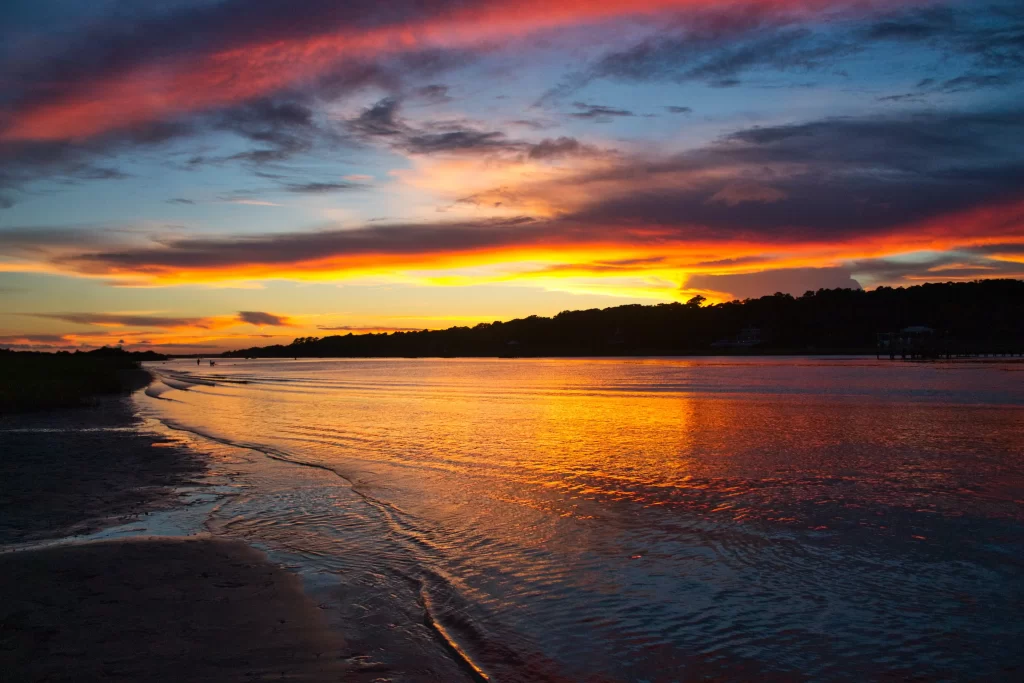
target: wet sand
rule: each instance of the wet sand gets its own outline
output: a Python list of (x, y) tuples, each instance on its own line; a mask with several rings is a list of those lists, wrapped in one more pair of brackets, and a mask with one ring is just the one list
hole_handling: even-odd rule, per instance
[(300, 578), (270, 562), (262, 553), (240, 542), (206, 537), (154, 537), (67, 544), (23, 551), (25, 544), (92, 532), (180, 504), (176, 487), (197, 484), (206, 467), (197, 454), (141, 429), (129, 396), (99, 397), (91, 407), (0, 417), (0, 681), (253, 681), (286, 679), (296, 681), (380, 680), (384, 667), (358, 652), (346, 650), (343, 638), (327, 624), (325, 612), (303, 594)]
[(99, 397), (93, 406), (49, 412), (0, 416), (0, 545), (27, 542), (91, 532), (178, 503), (175, 488), (195, 483), (207, 467), (197, 454), (141, 429), (129, 396)]
[(370, 596), (323, 589), (314, 600), (304, 593), (301, 579), (243, 542), (202, 535), (183, 537), (151, 536), (87, 542), (82, 535), (134, 521), (154, 512), (179, 510), (187, 501), (181, 488), (202, 489), (207, 468), (204, 456), (145, 428), (129, 396), (107, 396), (88, 407), (0, 417), (0, 680), (4, 683), (46, 681), (147, 681), (151, 683), (190, 681), (467, 681), (464, 670), (430, 636), (426, 626), (396, 616), (386, 629), (364, 628), (362, 610)]
[(0, 555), (0, 672), (4, 681), (84, 681), (115, 680), (160, 682), (289, 680), (294, 681), (372, 681), (382, 676), (381, 667), (346, 649), (343, 640), (328, 628), (323, 611), (303, 594), (298, 577), (267, 562), (263, 554), (242, 543), (205, 538), (173, 539), (158, 537), (111, 542), (100, 542)]

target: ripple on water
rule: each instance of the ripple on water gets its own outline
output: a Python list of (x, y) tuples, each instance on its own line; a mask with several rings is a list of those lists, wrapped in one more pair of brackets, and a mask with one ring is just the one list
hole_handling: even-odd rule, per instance
[(993, 367), (967, 373), (924, 366), (772, 360), (763, 364), (708, 362), (324, 362), (218, 365), (216, 379), (167, 392), (148, 407), (167, 421), (230, 445), (252, 447), (272, 458), (241, 468), (248, 486), (217, 513), (219, 530), (286, 550), (322, 571), (425, 610), (444, 634), (485, 670), (504, 680), (655, 678), (666, 671), (738, 680), (784, 676), (822, 680), (856, 680), (918, 676), (934, 680), (993, 675), (1019, 664), (1015, 643), (1022, 629), (1024, 457), (1021, 389)]

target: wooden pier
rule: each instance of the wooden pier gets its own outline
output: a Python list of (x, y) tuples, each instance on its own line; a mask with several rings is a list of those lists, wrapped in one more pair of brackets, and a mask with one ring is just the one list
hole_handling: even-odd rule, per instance
[(910, 360), (915, 361), (968, 359), (973, 358), (1001, 358), (1024, 357), (1024, 343), (1012, 345), (978, 342), (962, 342), (923, 326), (907, 327), (899, 332), (877, 333), (876, 359), (882, 359), (885, 355), (891, 360)]

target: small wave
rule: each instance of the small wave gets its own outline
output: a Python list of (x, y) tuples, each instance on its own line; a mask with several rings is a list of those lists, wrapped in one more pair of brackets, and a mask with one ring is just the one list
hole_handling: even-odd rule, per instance
[(429, 593), (421, 582), (420, 587), (420, 599), (424, 613), (424, 624), (439, 638), (442, 643), (463, 666), (474, 679), (480, 681), (490, 681), (491, 679), (481, 666), (474, 662), (471, 656), (461, 647), (456, 639), (435, 616), (436, 610), (430, 597)]
[(175, 388), (161, 382), (153, 382), (145, 388), (144, 393), (148, 396), (155, 399), (170, 401), (174, 401), (176, 400), (162, 395), (173, 390)]
[[(200, 377), (188, 372), (157, 372), (157, 377), (166, 384), (175, 388), (187, 389), (188, 386), (209, 386), (213, 387), (217, 386), (217, 382), (211, 380), (204, 377)], [(181, 387), (174, 385), (180, 383)]]
[[(458, 641), (460, 637), (473, 642), (476, 647), (491, 650), (499, 647), (487, 641), (486, 637), (475, 628), (470, 620), (452, 614), (451, 604), (456, 592), (450, 581), (418, 562), (414, 562), (409, 573), (399, 572), (405, 579), (414, 583), (419, 596), (424, 616), (424, 623), (435, 635), (443, 646), (474, 680), (486, 682), (493, 680)], [(353, 480), (327, 465), (297, 459), (285, 452), (262, 444), (251, 444), (218, 437), (159, 417), (161, 423), (170, 429), (189, 433), (226, 446), (254, 451), (276, 461), (329, 472), (347, 483), (350, 490), (377, 512), (387, 527), (405, 542), (405, 550), (415, 557), (421, 554), (412, 549), (438, 552), (438, 548), (428, 540), (428, 530), (419, 529), (407, 514), (391, 503), (380, 500), (360, 490)], [(445, 615), (430, 596), (433, 591), (444, 595)], [(515, 653), (501, 646), (503, 660), (515, 659)], [(453, 634), (453, 628), (459, 630), (459, 637)], [(451, 622), (447, 627), (444, 622)]]

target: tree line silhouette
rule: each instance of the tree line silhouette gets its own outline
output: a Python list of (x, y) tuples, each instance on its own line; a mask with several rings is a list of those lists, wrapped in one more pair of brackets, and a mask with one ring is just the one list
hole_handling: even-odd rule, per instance
[[(945, 337), (966, 345), (1019, 351), (1024, 339), (1024, 280), (999, 279), (893, 288), (880, 287), (870, 291), (847, 289), (819, 289), (797, 297), (781, 293), (748, 300), (708, 305), (701, 296), (684, 303), (640, 305), (563, 312), (551, 317), (530, 316), (522, 319), (441, 330), (297, 338), (291, 344), (249, 348), (225, 353), (229, 357), (599, 356), (734, 353), (820, 353), (873, 352), (878, 332), (895, 332), (909, 326), (928, 326)], [(737, 339), (755, 340), (745, 345), (733, 343)]]
[(61, 351), (54, 353), (0, 349), (0, 415), (8, 413), (70, 407), (86, 404), (96, 396), (145, 386), (149, 379), (148, 375), (140, 374), (140, 361), (166, 360), (167, 356), (151, 352), (129, 352), (119, 348), (103, 347), (89, 352), (78, 350), (72, 353)]

